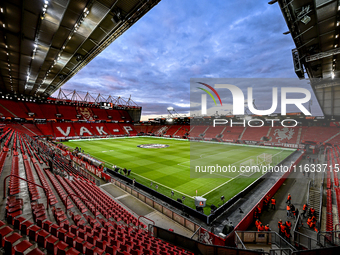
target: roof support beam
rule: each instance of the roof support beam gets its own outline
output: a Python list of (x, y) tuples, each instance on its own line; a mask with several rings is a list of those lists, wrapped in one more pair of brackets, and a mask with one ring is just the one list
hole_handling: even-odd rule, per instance
[(308, 55), (305, 59), (306, 62), (310, 62), (324, 58), (339, 54), (340, 52), (340, 48), (335, 48), (337, 49), (334, 49), (324, 52), (319, 53), (309, 56)]

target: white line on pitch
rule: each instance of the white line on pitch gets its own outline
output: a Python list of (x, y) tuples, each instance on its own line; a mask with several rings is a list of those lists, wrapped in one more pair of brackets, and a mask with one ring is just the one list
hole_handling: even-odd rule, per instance
[[(162, 186), (174, 191), (181, 194), (191, 198), (194, 199), (194, 197), (188, 195), (182, 192), (180, 192), (163, 184), (156, 182), (155, 181), (143, 176), (138, 174), (134, 172), (130, 173), (134, 175), (138, 175), (138, 176), (153, 182), (154, 183), (155, 183)], [(111, 164), (113, 164), (113, 163), (103, 160), (99, 158), (98, 159), (103, 161), (104, 162)], [(115, 166), (119, 167), (118, 165)]]
[(203, 197), (215, 190), (224, 185), (231, 181), (239, 176), (239, 175), (235, 177), (222, 184), (211, 190), (203, 195), (201, 196)]
[(134, 172), (132, 174), (138, 175), (139, 176), (143, 178), (153, 182), (154, 183), (158, 184), (169, 189), (177, 192), (181, 194), (186, 195), (186, 196), (191, 198), (194, 199), (194, 197), (188, 195), (182, 192), (180, 192), (174, 189), (164, 185), (164, 184), (159, 183), (155, 182), (155, 181), (143, 176), (138, 174)]

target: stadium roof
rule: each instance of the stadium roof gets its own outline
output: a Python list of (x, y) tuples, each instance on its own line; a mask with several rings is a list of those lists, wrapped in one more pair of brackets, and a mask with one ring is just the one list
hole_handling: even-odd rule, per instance
[[(306, 72), (311, 81), (311, 84), (322, 110), (326, 116), (340, 116), (340, 58), (338, 55), (340, 51), (339, 35), (340, 31), (340, 9), (338, 0), (278, 0), (279, 5), (289, 29), (286, 34), (290, 33), (296, 46), (292, 51), (295, 71), (299, 78), (303, 79)], [(273, 5), (277, 0), (273, 0), (268, 3)]]
[(0, 6), (0, 92), (35, 97), (48, 97), (59, 88), (82, 68), (158, 3), (161, 0), (36, 0), (32, 1), (24, 0), (1, 0)]

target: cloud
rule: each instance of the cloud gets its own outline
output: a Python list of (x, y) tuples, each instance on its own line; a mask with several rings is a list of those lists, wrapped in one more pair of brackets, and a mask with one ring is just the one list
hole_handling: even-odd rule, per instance
[(190, 0), (163, 0), (93, 60), (68, 82), (62, 88), (67, 89), (87, 91), (115, 96), (130, 97), (136, 102), (143, 107), (142, 115), (162, 115), (167, 114), (166, 108), (171, 106), (180, 111), (188, 112), (190, 100), (190, 78), (222, 78), (226, 77), (235, 78), (245, 77), (250, 78), (295, 78), (290, 50), (295, 47), (290, 36), (283, 36), (283, 32), (288, 30), (278, 5), (269, 5), (265, 2), (249, 0), (242, 1), (242, 6), (238, 0), (227, 1), (221, 0), (214, 1), (204, 0), (200, 1)]

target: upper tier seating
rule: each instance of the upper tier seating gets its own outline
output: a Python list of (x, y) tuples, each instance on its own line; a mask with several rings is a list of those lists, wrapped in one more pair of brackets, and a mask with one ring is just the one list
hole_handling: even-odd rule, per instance
[(60, 119), (77, 119), (77, 116), (78, 114), (75, 107), (73, 106), (61, 105), (57, 105), (57, 110), (60, 115), (61, 113), (61, 117), (57, 117)]
[(244, 128), (243, 126), (235, 126), (233, 127), (227, 126), (225, 130), (223, 131), (222, 136), (223, 134), (222, 140), (225, 141), (229, 142), (233, 142), (237, 141), (240, 137), (241, 133), (243, 132)]
[(184, 125), (173, 135), (176, 137), (181, 137), (185, 136), (185, 134), (189, 133), (190, 129), (190, 125)]
[(25, 104), (30, 113), (34, 113), (34, 117), (40, 119), (45, 119), (45, 116), (41, 108), (42, 105), (40, 104), (29, 102), (25, 102)]
[(270, 127), (266, 126), (262, 126), (264, 127), (247, 127), (242, 137), (241, 136), (241, 140), (248, 141), (261, 141), (261, 139), (263, 136), (267, 136), (268, 131)]
[(55, 104), (42, 104), (44, 105), (40, 105), (42, 111), (46, 119), (56, 119), (57, 109)]
[(165, 134), (165, 135), (172, 136), (178, 131), (181, 126), (177, 125), (173, 125), (168, 128)]
[(204, 133), (204, 131), (209, 127), (207, 126), (203, 126), (195, 125), (190, 131), (189, 135), (191, 138), (195, 138), (200, 137), (200, 135)]
[[(62, 104), (59, 102), (55, 104), (54, 102), (40, 103), (28, 102), (0, 99), (0, 116), (6, 117), (17, 118), (15, 117), (22, 118), (49, 119), (84, 120), (102, 120), (125, 121), (132, 121), (132, 120), (127, 110), (119, 109), (113, 109), (109, 110), (101, 109), (96, 106), (90, 106), (72, 105)], [(31, 116), (27, 113), (32, 113), (35, 114)], [(60, 113), (60, 116), (56, 115)], [(110, 116), (111, 118), (107, 117)]]
[(216, 136), (220, 135), (225, 127), (223, 126), (216, 126), (214, 127), (210, 126), (206, 132), (204, 137), (205, 139), (209, 139), (216, 138)]
[(301, 142), (307, 142), (305, 141), (312, 142), (324, 142), (329, 139), (336, 134), (339, 133), (340, 129), (337, 127), (302, 127), (302, 131)]
[[(29, 118), (28, 117), (28, 110), (24, 104), (23, 102), (17, 101), (8, 100), (0, 99), (0, 104), (4, 110), (3, 115), (3, 116), (8, 117)], [(5, 116), (9, 113), (11, 114), (9, 116)]]

